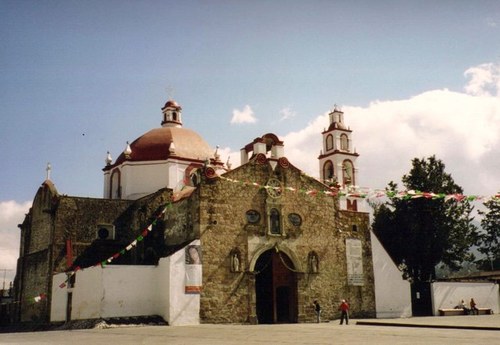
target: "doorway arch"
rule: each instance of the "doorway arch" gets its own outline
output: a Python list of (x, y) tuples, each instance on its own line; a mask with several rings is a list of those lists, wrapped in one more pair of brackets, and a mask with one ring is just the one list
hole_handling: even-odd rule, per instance
[(292, 323), (297, 323), (298, 308), (297, 279), (295, 266), (289, 256), (282, 251), (278, 251), (274, 249), (270, 249), (263, 252), (256, 261), (254, 269), (257, 273), (255, 279), (256, 315), (259, 324)]

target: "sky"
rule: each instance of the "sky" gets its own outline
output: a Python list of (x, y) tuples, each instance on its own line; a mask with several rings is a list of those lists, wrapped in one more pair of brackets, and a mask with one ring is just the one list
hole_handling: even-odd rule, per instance
[(328, 112), (337, 104), (344, 112), (345, 123), (353, 130), (353, 143), (358, 153), (359, 185), (368, 188), (384, 188), (390, 180), (397, 182), (411, 169), (411, 159), (435, 156), (444, 162), (447, 171), (468, 195), (491, 196), (500, 191), (500, 1), (356, 1), (289, 0), (219, 1), (91, 1), (58, 1), (0, 0), (0, 162), (0, 278), (8, 284), (14, 277), (19, 250), (19, 228), (38, 188), (45, 179), (47, 162), (52, 165), (51, 178), (60, 194), (76, 196), (102, 197), (104, 164), (107, 150), (115, 160), (129, 142), (161, 124), (161, 108), (169, 98), (175, 99), (183, 107), (183, 126), (197, 131), (214, 149), (218, 145), (224, 159), (229, 156), (234, 168), (239, 164), (239, 149), (266, 133), (274, 133), (284, 140), (285, 156), (296, 166), (313, 177), (319, 177), (318, 155), (321, 149), (321, 133), (328, 125)]

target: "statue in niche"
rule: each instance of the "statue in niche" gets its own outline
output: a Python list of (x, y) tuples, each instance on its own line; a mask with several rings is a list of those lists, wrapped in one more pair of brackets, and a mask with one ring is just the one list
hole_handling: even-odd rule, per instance
[(240, 272), (240, 262), (239, 253), (236, 251), (234, 251), (231, 256), (231, 271), (234, 272)]
[(315, 252), (311, 252), (309, 255), (309, 264), (310, 272), (313, 273), (318, 273), (319, 269), (319, 260), (317, 255)]

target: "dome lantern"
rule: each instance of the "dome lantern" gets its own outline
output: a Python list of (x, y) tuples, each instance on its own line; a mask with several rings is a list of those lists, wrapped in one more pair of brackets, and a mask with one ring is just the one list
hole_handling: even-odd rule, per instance
[(182, 107), (173, 100), (168, 100), (162, 109), (163, 116), (162, 127), (182, 127)]

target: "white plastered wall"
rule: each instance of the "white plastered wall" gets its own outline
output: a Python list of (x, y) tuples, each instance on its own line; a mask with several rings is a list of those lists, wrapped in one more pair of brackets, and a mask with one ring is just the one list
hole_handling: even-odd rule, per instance
[(478, 308), (491, 308), (494, 313), (499, 313), (499, 288), (498, 284), (490, 283), (472, 282), (468, 283), (456, 282), (434, 282), (431, 286), (433, 310), (434, 315), (439, 315), (438, 309), (448, 309), (453, 308), (459, 304), (463, 299), (468, 307), (471, 298), (474, 298)]
[(184, 294), (185, 270), (184, 248), (168, 257), (160, 259), (158, 266), (107, 265), (103, 268), (99, 266), (76, 271), (75, 284), (72, 289), (59, 287), (67, 278), (65, 273), (54, 275), (53, 279), (51, 309), (51, 322), (66, 321), (67, 297), (69, 292), (72, 292), (71, 320), (137, 316), (160, 315), (171, 325), (192, 325), (199, 324), (199, 315), (200, 295)]
[[(178, 325), (196, 325), (200, 323), (199, 313), (200, 307), (200, 294), (185, 294), (185, 278), (186, 274), (185, 265), (185, 249), (183, 248), (164, 260), (169, 260), (169, 268), (168, 275), (169, 285), (160, 284), (168, 288), (168, 294), (165, 295), (171, 303), (162, 303), (162, 310), (161, 314), (168, 323), (173, 326)], [(190, 243), (199, 245), (199, 240)]]
[(122, 199), (132, 199), (134, 200), (146, 195), (153, 193), (162, 188), (167, 187), (169, 178), (168, 163), (163, 161), (156, 161), (158, 162), (138, 163), (124, 163), (121, 168)]
[[(135, 200), (166, 187), (173, 189), (180, 186), (184, 178), (184, 174), (189, 162), (177, 160), (167, 160), (169, 161), (139, 162), (124, 163), (121, 168), (122, 199), (128, 199)], [(105, 186), (105, 191), (110, 188)]]
[(52, 286), (51, 303), (51, 312), (50, 319), (52, 322), (65, 321), (66, 317), (66, 312), (67, 298), (68, 292), (66, 288), (60, 288), (59, 286), (66, 281), (67, 277), (65, 273), (61, 273), (53, 276)]
[(411, 290), (410, 283), (402, 278), (402, 273), (397, 267), (388, 254), (376, 236), (370, 230), (371, 238), (372, 252), (375, 283), (376, 315), (377, 318), (393, 318), (412, 317)]

